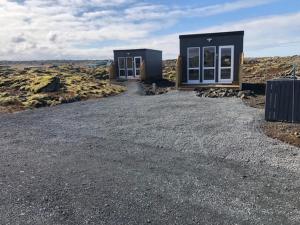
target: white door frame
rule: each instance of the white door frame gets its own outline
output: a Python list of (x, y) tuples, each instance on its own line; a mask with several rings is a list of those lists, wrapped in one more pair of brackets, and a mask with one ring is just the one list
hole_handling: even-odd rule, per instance
[(140, 66), (142, 63), (142, 57), (141, 56), (138, 56), (134, 57), (134, 76), (138, 78), (141, 76), (136, 74), (138, 73), (136, 73), (138, 69), (141, 73), (141, 68), (137, 69), (136, 63), (136, 59), (140, 59)]
[[(218, 77), (219, 79), (219, 83), (231, 83), (233, 82), (234, 66), (234, 45), (229, 45), (225, 46), (219, 46), (219, 68), (218, 73), (219, 73)], [(223, 48), (231, 48), (231, 66), (229, 67), (222, 67), (221, 64), (221, 52)], [(223, 69), (231, 69), (231, 74), (230, 79), (221, 79), (221, 70)]]
[[(126, 57), (126, 74), (127, 78), (131, 79), (134, 78), (134, 70), (133, 65), (134, 67), (133, 57)], [(131, 59), (132, 61), (132, 67), (129, 68), (128, 65), (128, 59)], [(132, 71), (132, 76), (129, 76), (128, 73), (129, 70)]]
[[(202, 78), (204, 85), (205, 83), (207, 84), (212, 83), (216, 83), (215, 78), (216, 80), (216, 46), (205, 46), (204, 48), (203, 46), (202, 59)], [(204, 55), (206, 47), (207, 48), (214, 48), (214, 67), (205, 67), (204, 64), (204, 59), (205, 61)], [(213, 69), (214, 71), (214, 79), (212, 80), (205, 80), (204, 77), (204, 71), (207, 69)]]
[[(119, 75), (120, 78), (126, 78), (127, 73), (126, 70), (126, 57), (118, 57), (118, 61)], [(122, 70), (120, 67), (120, 59), (124, 59), (124, 67)], [(126, 76), (121, 76), (121, 71), (124, 71), (124, 75)]]
[[(200, 70), (201, 62), (200, 64), (201, 60), (200, 47), (188, 47), (187, 50), (187, 83), (190, 84), (198, 84), (200, 83), (201, 69)], [(199, 57), (199, 67), (197, 68), (189, 68), (189, 50), (192, 49), (198, 49)], [(198, 75), (199, 79), (197, 80), (190, 80), (189, 77), (189, 71), (191, 70), (198, 70)]]

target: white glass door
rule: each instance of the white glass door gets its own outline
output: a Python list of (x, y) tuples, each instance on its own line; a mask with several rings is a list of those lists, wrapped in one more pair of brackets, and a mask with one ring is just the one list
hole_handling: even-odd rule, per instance
[(138, 78), (140, 77), (141, 73), (141, 69), (142, 57), (134, 57), (134, 61), (135, 73), (135, 77)]
[(187, 70), (187, 82), (191, 84), (196, 84), (200, 83), (200, 48), (198, 47), (187, 48), (187, 59), (188, 63)]
[(215, 83), (216, 65), (216, 47), (214, 46), (209, 46), (207, 47), (203, 47), (203, 83)]
[(125, 57), (119, 57), (118, 60), (119, 76), (121, 78), (125, 78), (126, 76), (126, 68)]
[(220, 46), (219, 51), (219, 83), (231, 83), (233, 82), (234, 64), (234, 46)]
[(127, 77), (128, 78), (133, 78), (134, 75), (133, 70), (133, 58), (131, 57), (127, 57), (126, 60)]

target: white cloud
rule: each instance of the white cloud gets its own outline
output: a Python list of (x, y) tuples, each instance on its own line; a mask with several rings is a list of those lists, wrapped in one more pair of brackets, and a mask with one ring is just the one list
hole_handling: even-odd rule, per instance
[[(230, 12), (269, 3), (275, 0), (232, 1), (228, 3), (199, 7), (193, 7), (189, 6), (180, 8), (176, 6), (159, 4), (141, 3), (135, 0), (26, 0), (20, 4), (15, 1), (0, 0), (0, 59), (20, 60), (39, 59), (48, 59), (79, 58), (83, 59), (94, 58), (106, 58), (112, 56), (112, 50), (118, 48), (136, 48), (143, 47), (162, 49), (166, 58), (175, 57), (178, 53), (178, 33), (160, 36), (154, 35), (155, 31), (163, 30), (175, 24), (179, 19), (192, 16), (199, 17), (210, 16), (226, 12)], [(191, 32), (198, 32), (245, 29), (246, 33), (245, 43), (247, 52), (252, 54), (256, 51), (273, 45), (269, 43), (291, 42), (294, 36), (292, 32), (297, 32), (296, 27), (300, 25), (299, 13), (244, 21), (236, 23), (225, 24)], [(105, 47), (92, 46), (94, 42), (110, 43)]]
[(245, 52), (250, 56), (254, 56), (265, 55), (268, 49), (268, 54), (280, 55), (291, 54), (299, 54), (300, 50), (300, 45), (296, 46), (291, 49), (290, 45), (297, 42), (300, 44), (300, 10), (299, 12), (290, 14), (282, 15), (277, 15), (265, 17), (258, 18), (250, 20), (246, 20), (235, 23), (224, 24), (201, 30), (201, 32), (214, 32), (218, 31), (239, 30), (245, 30)]
[[(192, 30), (185, 32), (185, 34), (196, 33), (201, 33), (220, 32), (244, 30), (245, 32), (244, 49), (246, 56), (253, 57), (257, 56), (294, 55), (299, 54), (300, 50), (300, 10), (299, 12), (290, 14), (280, 15), (275, 15), (266, 17), (262, 17), (249, 20), (245, 20), (233, 23), (226, 23), (197, 30)], [(143, 47), (146, 40), (147, 42), (147, 47), (159, 49), (163, 50), (164, 58), (176, 58), (179, 53), (179, 36), (183, 33), (175, 33), (158, 37), (154, 36), (145, 40), (140, 40), (132, 41), (130, 45), (123, 46), (123, 48), (136, 48)], [(122, 46), (118, 46), (118, 48), (122, 48)]]
[(126, 18), (136, 20), (147, 19), (147, 20), (151, 19), (174, 18), (172, 19), (183, 17), (203, 17), (215, 15), (222, 13), (230, 12), (242, 9), (249, 8), (270, 3), (276, 0), (254, 0), (250, 1), (240, 0), (239, 1), (229, 2), (201, 7), (171, 7), (164, 5), (142, 4), (125, 10)]

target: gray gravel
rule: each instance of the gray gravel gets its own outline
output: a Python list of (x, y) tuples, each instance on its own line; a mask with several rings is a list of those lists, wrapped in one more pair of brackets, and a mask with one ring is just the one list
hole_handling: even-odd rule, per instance
[(114, 225), (133, 224), (245, 224), (296, 225), (300, 224), (300, 158), (298, 149), (266, 137), (259, 128), (262, 117), (262, 111), (245, 106), (238, 98), (222, 99), (198, 98), (193, 92), (181, 92), (173, 91), (165, 95), (151, 96), (141, 96), (135, 83), (128, 83), (129, 91), (125, 94), (104, 99), (75, 103), (0, 116), (0, 224), (58, 225), (63, 224), (110, 224)]

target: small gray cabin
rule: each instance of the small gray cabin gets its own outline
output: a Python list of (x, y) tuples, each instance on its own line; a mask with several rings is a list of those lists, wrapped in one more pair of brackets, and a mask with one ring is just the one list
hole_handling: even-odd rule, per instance
[(145, 76), (147, 80), (158, 80), (162, 79), (162, 51), (149, 49), (130, 49), (128, 50), (114, 50), (114, 59), (117, 77), (119, 79), (139, 79), (141, 74), (141, 65), (144, 61), (145, 69)]
[(240, 70), (240, 64), (242, 63), (244, 31), (235, 31), (233, 32), (210, 33), (200, 34), (180, 35), (180, 55), (182, 59), (182, 72), (180, 82), (183, 85), (197, 85), (201, 86), (214, 85), (238, 85), (240, 82), (239, 74)]

